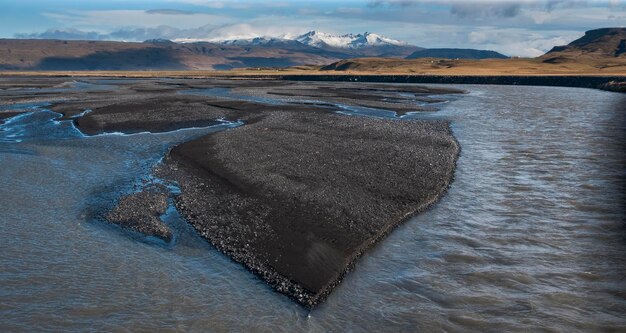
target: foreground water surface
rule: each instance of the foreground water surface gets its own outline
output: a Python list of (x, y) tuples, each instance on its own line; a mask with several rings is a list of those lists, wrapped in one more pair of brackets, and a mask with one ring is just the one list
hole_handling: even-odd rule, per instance
[(0, 331), (125, 331), (182, 330), (191, 331), (299, 331), (312, 332), (335, 331), (587, 331), (626, 330), (626, 273), (625, 178), (626, 95), (587, 89), (501, 86), (456, 86), (471, 92), (440, 106), (441, 111), (413, 117), (449, 119), (462, 148), (454, 183), (445, 197), (430, 210), (408, 221), (366, 254), (325, 303), (310, 312), (275, 291), (207, 244), (171, 209), (164, 217), (175, 229), (175, 242), (170, 246), (93, 220), (93, 211), (109, 207), (112, 201), (148, 174), (170, 146), (210, 132), (235, 126), (229, 123), (162, 134), (108, 135), (85, 137), (68, 122), (54, 120), (60, 115), (45, 110), (45, 103), (32, 105), (33, 113), (16, 117), (0, 126)]

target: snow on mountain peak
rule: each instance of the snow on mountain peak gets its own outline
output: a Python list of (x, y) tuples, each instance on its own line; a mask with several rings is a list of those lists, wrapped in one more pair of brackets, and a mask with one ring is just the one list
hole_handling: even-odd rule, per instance
[(295, 36), (288, 34), (275, 37), (262, 36), (251, 38), (232, 39), (219, 41), (223, 44), (232, 45), (265, 45), (265, 44), (290, 41), (296, 41), (306, 45), (319, 48), (328, 47), (343, 49), (358, 49), (379, 46), (407, 46), (408, 44), (404, 42), (379, 35), (374, 33), (366, 32), (363, 34), (354, 34), (334, 35), (317, 31), (310, 31), (304, 34)]
[(391, 45), (394, 46), (405, 46), (407, 43), (389, 38), (373, 33), (366, 32), (363, 34), (347, 34), (338, 36), (316, 31), (311, 31), (295, 38), (298, 41), (309, 46), (322, 47), (326, 45), (331, 47), (349, 49), (358, 49), (366, 47)]
[(283, 38), (277, 37), (260, 36), (260, 37), (249, 38), (235, 39), (230, 39), (221, 41), (222, 44), (229, 45), (266, 45), (281, 42), (287, 40)]

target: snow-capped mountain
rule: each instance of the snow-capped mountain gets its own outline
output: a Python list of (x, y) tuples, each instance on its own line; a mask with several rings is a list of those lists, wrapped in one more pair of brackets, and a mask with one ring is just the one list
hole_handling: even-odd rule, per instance
[(409, 46), (406, 42), (401, 41), (382, 36), (374, 33), (367, 32), (363, 34), (356, 34), (334, 35), (322, 32), (315, 31), (311, 31), (304, 34), (296, 36), (286, 35), (275, 37), (264, 36), (260, 37), (241, 39), (233, 39), (218, 41), (222, 44), (229, 45), (262, 45), (275, 44), (285, 42), (295, 41), (308, 46), (319, 48), (331, 48), (351, 50), (356, 50), (371, 47), (398, 46), (398, 47)]
[(252, 46), (267, 45), (281, 43), (289, 40), (277, 37), (254, 37), (256, 38), (236, 39), (232, 39), (221, 41), (221, 44), (228, 45), (238, 45), (245, 46), (254, 45)]
[(360, 49), (368, 47), (391, 46), (405, 46), (409, 45), (405, 42), (389, 38), (373, 33), (367, 32), (363, 34), (357, 34), (333, 35), (326, 33), (314, 31), (310, 31), (302, 35), (295, 37), (296, 40), (303, 44), (315, 47), (321, 48), (326, 46), (343, 49)]
[(220, 40), (216, 39), (207, 40), (208, 42), (231, 46), (252, 47), (259, 47), (265, 49), (282, 49), (291, 52), (303, 52), (309, 54), (314, 54), (332, 58), (341, 59), (360, 57), (405, 57), (418, 50), (423, 49), (402, 41), (389, 38), (373, 33), (334, 35), (322, 32), (315, 31), (311, 31), (301, 35), (262, 36), (254, 37), (244, 36)]

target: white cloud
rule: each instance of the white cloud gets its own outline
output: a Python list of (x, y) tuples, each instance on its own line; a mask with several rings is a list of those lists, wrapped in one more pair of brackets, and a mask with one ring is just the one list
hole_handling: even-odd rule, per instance
[(582, 36), (583, 33), (574, 31), (568, 31), (552, 32), (547, 35), (522, 29), (496, 29), (485, 27), (484, 28), (468, 33), (468, 41), (470, 45), (475, 45), (473, 47), (491, 49), (509, 55), (527, 57), (534, 57), (539, 56), (550, 50), (553, 46), (564, 45)]
[(179, 28), (191, 28), (209, 24), (217, 25), (232, 22), (232, 18), (210, 14), (200, 13), (192, 15), (175, 15), (160, 13), (150, 13), (143, 10), (98, 10), (94, 11), (68, 11), (59, 13), (47, 12), (42, 14), (45, 16), (67, 26), (85, 29), (103, 30), (104, 29), (112, 30), (127, 27), (156, 27), (164, 25), (173, 26)]
[(177, 2), (186, 3), (194, 5), (202, 6), (219, 9), (224, 8), (226, 4), (225, 3), (224, 1), (203, 0), (183, 0), (179, 1), (175, 1)]
[(82, 31), (77, 29), (67, 28), (52, 28), (40, 33), (28, 33), (16, 34), (16, 38), (39, 39), (52, 39), (75, 40), (104, 40), (109, 38), (109, 36), (104, 34), (99, 33), (94, 31)]
[(246, 39), (264, 36), (277, 36), (297, 30), (300, 30), (296, 27), (289, 27), (267, 26), (244, 23), (246, 24), (237, 24), (227, 25), (207, 31), (204, 36), (197, 35), (191, 38), (179, 38), (178, 41), (197, 41), (201, 40), (210, 41), (229, 39)]
[[(381, 0), (368, 3), (349, 0), (326, 1), (321, 5), (315, 2), (242, 0), (228, 1), (194, 0), (173, 0), (163, 5), (165, 9), (145, 8), (141, 10), (99, 10), (81, 11), (60, 9), (42, 14), (54, 22), (49, 26), (77, 29), (81, 33), (73, 32), (76, 36), (91, 34), (101, 39), (101, 34), (113, 39), (138, 40), (157, 38), (196, 40), (211, 40), (229, 38), (250, 38), (260, 36), (278, 36), (286, 34), (298, 34), (311, 30), (317, 30), (337, 34), (371, 31), (424, 47), (451, 47), (492, 49), (508, 55), (533, 56), (544, 52), (556, 45), (564, 44), (582, 35), (585, 30), (610, 26), (623, 26), (626, 22), (626, 1), (530, 0), (480, 0), (471, 2), (458, 0)], [(54, 35), (60, 31), (46, 34)]]

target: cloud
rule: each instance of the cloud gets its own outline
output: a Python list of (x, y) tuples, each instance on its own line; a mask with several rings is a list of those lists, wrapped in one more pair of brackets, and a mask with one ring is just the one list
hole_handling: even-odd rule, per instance
[(181, 2), (199, 6), (203, 6), (218, 9), (224, 8), (226, 5), (226, 3), (222, 1), (208, 0), (182, 0)]
[(40, 33), (21, 33), (15, 34), (15, 38), (34, 39), (52, 39), (75, 40), (104, 40), (109, 39), (109, 36), (105, 34), (101, 34), (97, 32), (93, 31), (88, 32), (70, 28), (52, 28)]
[(455, 3), (452, 5), (450, 10), (451, 14), (460, 18), (471, 18), (478, 19), (495, 17), (498, 18), (510, 18), (519, 15), (522, 5), (520, 2), (488, 2), (482, 1), (480, 2), (463, 2)]
[(478, 0), (474, 1), (464, 0), (372, 0), (367, 3), (366, 7), (379, 11), (405, 11), (410, 7), (418, 8), (423, 12), (428, 12), (433, 13), (443, 8), (447, 8), (450, 14), (455, 18), (480, 20), (491, 19), (508, 19), (520, 16), (527, 11), (541, 11), (546, 13), (567, 9), (583, 9), (593, 7), (619, 7), (620, 2), (623, 6), (626, 2), (623, 0), (607, 0), (603, 1), (589, 0)]
[(380, 0), (366, 1), (342, 0), (315, 2), (294, 1), (290, 3), (282, 1), (238, 0), (228, 1), (188, 0), (167, 0), (163, 8), (126, 9), (122, 4), (114, 9), (98, 7), (83, 11), (61, 7), (41, 13), (47, 23), (44, 28), (59, 26), (72, 29), (54, 29), (35, 33), (32, 27), (21, 29), (29, 34), (15, 35), (24, 38), (102, 39), (133, 41), (160, 38), (183, 41), (228, 39), (303, 33), (309, 30), (317, 30), (337, 34), (371, 31), (423, 47), (488, 48), (508, 55), (529, 56), (536, 55), (558, 44), (567, 44), (575, 34), (581, 35), (586, 30), (610, 26), (623, 26), (626, 15), (626, 0), (599, 1), (531, 0), (419, 0)]
[(340, 7), (336, 9), (335, 8), (335, 13), (344, 14), (361, 14), (363, 13), (363, 9), (354, 7)]
[[(246, 39), (263, 36), (279, 36), (287, 34), (300, 34), (307, 31), (307, 27), (303, 26), (298, 20), (289, 20), (289, 18), (271, 17), (258, 18), (260, 19), (251, 20), (247, 23), (224, 24), (216, 26), (207, 24), (199, 27), (183, 29), (165, 25), (156, 27), (121, 29), (116, 30), (108, 35), (109, 39), (131, 41), (142, 41), (150, 39), (169, 39), (175, 41), (187, 42), (202, 41), (212, 41), (234, 39)], [(279, 26), (271, 23), (277, 20), (283, 23)]]
[(129, 27), (139, 28), (156, 27), (167, 25), (179, 28), (189, 28), (196, 27), (210, 23), (216, 25), (227, 23), (232, 23), (235, 19), (225, 16), (215, 15), (204, 13), (197, 13), (193, 15), (172, 15), (171, 13), (153, 12), (149, 13), (143, 10), (97, 10), (83, 11), (70, 10), (62, 12), (44, 12), (42, 15), (57, 22), (57, 23), (83, 30), (102, 30), (125, 29)]
[(545, 9), (550, 12), (558, 9), (569, 8), (582, 8), (590, 6), (590, 2), (589, 1), (581, 0), (550, 0), (545, 3)]
[(407, 7), (415, 5), (419, 4), (418, 3), (418, 2), (410, 0), (374, 0), (376, 1), (372, 1), (368, 2), (367, 6), (371, 8), (383, 7), (387, 6), (388, 7), (392, 7), (396, 6), (401, 7)]
[(198, 14), (195, 12), (188, 11), (173, 9), (152, 9), (150, 10), (146, 10), (145, 13), (150, 14), (173, 15), (189, 15)]
[(321, 11), (317, 9), (313, 8), (301, 8), (296, 12), (300, 15), (316, 15), (321, 13)]
[(151, 39), (174, 39), (178, 38), (184, 34), (184, 30), (169, 26), (163, 26), (143, 28), (125, 29), (121, 29), (114, 31), (109, 34), (110, 38), (115, 40), (136, 41), (143, 41)]
[(470, 32), (467, 37), (468, 43), (478, 48), (482, 48), (491, 49), (509, 55), (528, 57), (536, 57), (541, 55), (548, 51), (554, 46), (565, 45), (574, 40), (582, 36), (583, 33), (574, 31), (557, 31), (546, 35), (524, 29), (492, 29), (486, 27)]
[[(218, 27), (202, 31), (202, 32), (189, 30), (185, 36), (186, 37), (174, 39), (177, 41), (191, 42), (192, 41), (213, 41), (235, 39), (246, 39), (264, 36), (269, 36), (274, 37), (288, 35), (298, 35), (312, 29), (307, 29), (308, 27), (304, 26), (297, 20), (289, 20), (288, 18), (272, 17), (266, 17), (252, 20), (247, 23), (228, 24)], [(269, 23), (276, 20), (282, 21), (282, 25), (278, 26)]]

